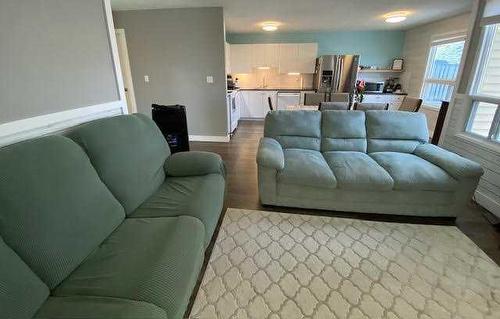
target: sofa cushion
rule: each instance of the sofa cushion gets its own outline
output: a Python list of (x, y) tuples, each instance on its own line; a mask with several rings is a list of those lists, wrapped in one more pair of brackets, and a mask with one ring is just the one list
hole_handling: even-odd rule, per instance
[(185, 311), (202, 265), (204, 256), (204, 226), (197, 218), (186, 216), (163, 218), (127, 218), (104, 243), (52, 293), (56, 296), (72, 296), (79, 295), (109, 297), (129, 299), (151, 303), (165, 310), (169, 319), (180, 319)]
[(81, 147), (69, 139), (61, 136), (49, 136), (12, 145), (0, 149), (0, 235), (5, 241), (48, 286), (52, 289), (71, 273), (124, 219), (124, 209), (102, 182)]
[(394, 181), (394, 190), (401, 190), (453, 191), (457, 189), (458, 182), (443, 170), (437, 166), (427, 161), (412, 154), (391, 152), (370, 153), (370, 156), (390, 174)]
[(70, 319), (72, 318), (85, 319), (167, 319), (166, 312), (161, 308), (149, 303), (131, 300), (105, 297), (81, 296), (75, 296), (71, 297), (50, 297), (36, 314), (33, 319)]
[(1, 317), (5, 319), (28, 319), (32, 317), (40, 306), (44, 303), (49, 294), (49, 289), (32, 271), (11, 248), (7, 246), (0, 237), (0, 305)]
[(367, 146), (365, 120), (365, 113), (361, 111), (324, 111), (322, 114), (322, 138), (321, 149), (323, 152), (334, 151), (349, 151), (366, 152)]
[(183, 215), (187, 215), (195, 217), (201, 220), (205, 227), (205, 247), (209, 244), (218, 222), (222, 210), (224, 198), (225, 181), (221, 174), (210, 174), (210, 175), (186, 177), (167, 177), (163, 185), (161, 185), (157, 192), (148, 199), (135, 211), (129, 216), (142, 218), (147, 217), (169, 217)]
[(277, 179), (278, 183), (287, 184), (291, 184), (313, 186), (324, 188), (335, 188), (337, 183), (334, 175), (321, 153), (316, 151), (296, 149), (286, 149), (284, 151), (285, 165), (283, 170), (278, 172)]
[(270, 112), (266, 116), (264, 131), (264, 136), (273, 138), (279, 142), (284, 149), (293, 148), (303, 149), (320, 150), (321, 136), (321, 112), (317, 111), (290, 111), (283, 110)]
[(342, 189), (351, 190), (386, 191), (392, 190), (394, 182), (389, 174), (367, 154), (360, 152), (327, 152), (323, 154), (337, 181), (338, 188)]
[(368, 153), (379, 152), (397, 152), (412, 153), (418, 145), (428, 142), (429, 136), (425, 115), (421, 113), (390, 111), (366, 111), (366, 121), (368, 144)]
[(67, 135), (82, 146), (90, 158), (100, 177), (124, 207), (127, 214), (131, 213), (145, 200), (154, 193), (159, 186), (163, 183), (165, 176), (163, 165), (170, 152), (167, 144), (159, 129), (153, 121), (144, 115), (140, 114), (132, 114), (97, 120), (74, 129)]

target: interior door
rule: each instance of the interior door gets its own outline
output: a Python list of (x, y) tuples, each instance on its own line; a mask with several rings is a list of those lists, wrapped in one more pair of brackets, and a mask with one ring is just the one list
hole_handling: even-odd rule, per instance
[(137, 113), (137, 108), (133, 84), (131, 71), (126, 40), (125, 33), (124, 29), (116, 29), (115, 31), (117, 43), (119, 57), (125, 89), (125, 94), (127, 102), (128, 111), (131, 115), (131, 113)]

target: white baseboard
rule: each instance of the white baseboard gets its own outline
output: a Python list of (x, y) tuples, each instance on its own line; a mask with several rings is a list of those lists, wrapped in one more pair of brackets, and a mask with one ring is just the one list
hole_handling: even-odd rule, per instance
[(112, 102), (96, 105), (65, 111), (19, 120), (17, 121), (0, 124), (0, 147), (22, 141), (28, 139), (37, 137), (62, 131), (70, 127), (101, 118), (109, 117), (123, 114), (124, 110), (124, 101), (115, 101)]
[(475, 201), (480, 205), (496, 216), (500, 218), (500, 203), (499, 203), (493, 199), (477, 190), (475, 193)]
[(190, 141), (207, 142), (226, 142), (226, 143), (230, 141), (230, 137), (228, 136), (213, 136), (195, 135), (189, 135), (189, 139)]

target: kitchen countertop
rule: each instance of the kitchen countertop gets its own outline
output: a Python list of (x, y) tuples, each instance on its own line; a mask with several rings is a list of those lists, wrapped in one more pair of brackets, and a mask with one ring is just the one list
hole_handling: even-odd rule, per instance
[[(298, 89), (282, 88), (240, 88), (236, 90), (247, 91), (270, 91), (291, 92), (295, 92), (310, 91), (314, 91), (314, 89), (310, 88), (305, 88), (301, 89), (297, 88)], [(366, 92), (365, 95), (406, 95), (408, 94), (403, 92), (399, 93), (386, 93), (370, 92)]]
[(292, 92), (311, 91), (315, 91), (311, 88), (306, 88), (302, 89), (298, 88), (294, 89), (286, 88), (241, 88), (238, 90), (245, 91), (277, 91)]

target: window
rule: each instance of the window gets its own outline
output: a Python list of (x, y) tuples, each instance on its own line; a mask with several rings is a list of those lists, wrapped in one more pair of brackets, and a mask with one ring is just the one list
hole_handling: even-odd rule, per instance
[(460, 64), (465, 42), (465, 36), (458, 36), (439, 40), (432, 42), (423, 85), (421, 95), (424, 105), (440, 108), (442, 101), (450, 101), (458, 75)]
[(466, 126), (467, 132), (479, 137), (498, 142), (500, 141), (499, 129), (500, 115), (499, 107), (500, 103), (500, 24), (491, 24), (483, 27), (481, 40), (482, 42), (475, 69), (475, 75), (473, 83), (470, 90), (470, 94), (473, 102), (469, 119)]

